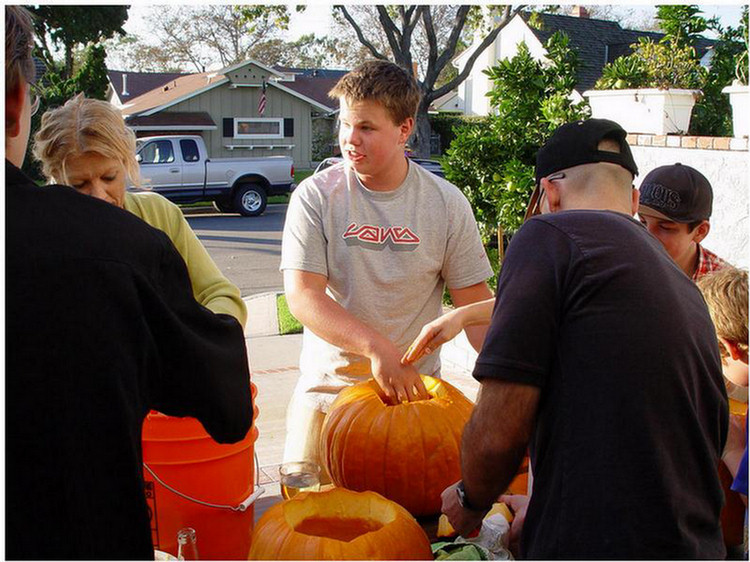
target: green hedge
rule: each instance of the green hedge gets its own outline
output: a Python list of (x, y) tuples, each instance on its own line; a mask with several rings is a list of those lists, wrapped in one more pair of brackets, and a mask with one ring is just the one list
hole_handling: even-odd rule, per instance
[(486, 117), (482, 116), (468, 116), (456, 114), (443, 114), (435, 114), (429, 115), (429, 119), (432, 131), (440, 136), (440, 147), (444, 153), (456, 136), (456, 129), (463, 127), (468, 124), (485, 121)]

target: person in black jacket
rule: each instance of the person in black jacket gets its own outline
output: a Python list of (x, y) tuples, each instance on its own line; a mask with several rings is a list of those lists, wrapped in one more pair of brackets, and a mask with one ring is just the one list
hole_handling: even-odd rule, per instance
[(211, 312), (194, 301), (185, 264), (165, 234), (118, 208), (64, 186), (38, 187), (20, 170), (29, 136), (34, 70), (30, 53), (33, 42), (30, 16), (22, 7), (6, 6), (6, 344), (6, 559), (148, 559), (154, 556), (142, 477), (141, 426), (150, 408), (174, 416), (195, 416), (218, 443), (235, 442), (245, 437), (252, 423), (249, 371), (242, 328), (234, 317)]

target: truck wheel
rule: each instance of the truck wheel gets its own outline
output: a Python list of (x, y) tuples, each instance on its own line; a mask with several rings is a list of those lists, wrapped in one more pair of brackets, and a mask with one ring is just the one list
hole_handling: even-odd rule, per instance
[(264, 188), (256, 184), (245, 184), (238, 187), (237, 191), (234, 198), (234, 204), (235, 210), (244, 216), (258, 216), (262, 214), (266, 208), (267, 204), (267, 196)]

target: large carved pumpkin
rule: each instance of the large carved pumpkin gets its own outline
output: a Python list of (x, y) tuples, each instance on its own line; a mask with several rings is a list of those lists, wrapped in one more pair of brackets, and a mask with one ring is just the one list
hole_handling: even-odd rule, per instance
[(428, 537), (412, 516), (401, 506), (373, 492), (355, 492), (341, 488), (334, 488), (325, 492), (303, 492), (291, 499), (273, 506), (259, 519), (252, 536), (252, 543), (248, 559), (255, 560), (433, 560)]
[(457, 389), (444, 381), (426, 376), (422, 376), (431, 399), (392, 405), (388, 403), (384, 395), (374, 380), (352, 386), (342, 391), (332, 405), (325, 420), (322, 432), (321, 451), (330, 475), (335, 484), (352, 490), (372, 490), (400, 504), (416, 516), (434, 515), (440, 512), (442, 490), (461, 478), (459, 452), (462, 432), (472, 410), (472, 403)]

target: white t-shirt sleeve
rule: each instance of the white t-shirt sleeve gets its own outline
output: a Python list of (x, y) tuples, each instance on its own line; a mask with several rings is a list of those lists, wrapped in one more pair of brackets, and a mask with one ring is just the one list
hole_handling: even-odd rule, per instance
[(454, 196), (448, 201), (448, 211), (449, 223), (447, 245), (442, 270), (442, 275), (449, 289), (459, 289), (471, 286), (486, 280), (492, 276), (493, 272), (479, 233), (478, 227), (469, 202), (458, 189), (454, 188)]
[(311, 182), (304, 182), (293, 192), (288, 206), (282, 240), (281, 271), (288, 269), (306, 271), (328, 276), (327, 244), (322, 217), (322, 198)]

